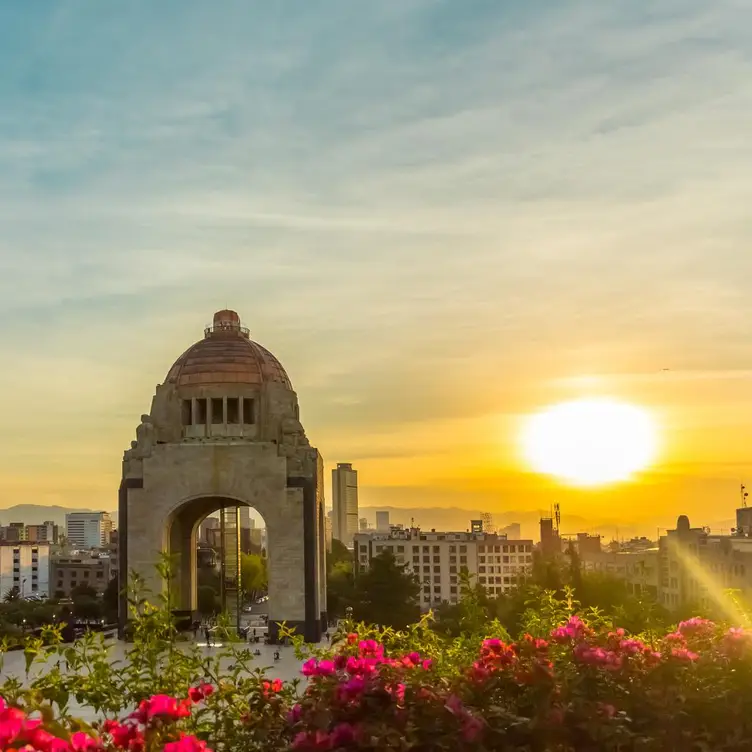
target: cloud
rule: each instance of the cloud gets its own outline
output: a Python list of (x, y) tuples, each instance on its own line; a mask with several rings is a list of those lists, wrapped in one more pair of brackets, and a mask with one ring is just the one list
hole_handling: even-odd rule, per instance
[[(565, 4), (386, 0), (363, 7), (341, 0), (316, 5), (229, 1), (219, 10), (202, 2), (140, 2), (104, 9), (83, 0), (63, 0), (52, 9), (22, 4), (0, 8), (0, 97), (6, 105), (0, 115), (0, 355), (16, 368), (0, 379), (59, 427), (78, 414), (82, 426), (103, 425), (97, 462), (114, 474), (105, 458), (127, 442), (131, 427), (170, 363), (199, 333), (214, 307), (237, 307), (258, 338), (282, 358), (300, 394), (309, 425), (341, 453), (360, 452), (363, 431), (404, 437), (446, 421), (518, 411), (563, 389), (553, 379), (585, 373), (642, 373), (664, 366), (683, 372), (737, 372), (752, 368), (743, 353), (752, 306), (745, 285), (752, 272), (748, 215), (752, 71), (752, 38), (743, 2), (684, 0), (623, 5), (580, 0)], [(38, 374), (53, 373), (60, 382), (50, 388)], [(12, 422), (20, 431), (27, 418), (17, 410)]]

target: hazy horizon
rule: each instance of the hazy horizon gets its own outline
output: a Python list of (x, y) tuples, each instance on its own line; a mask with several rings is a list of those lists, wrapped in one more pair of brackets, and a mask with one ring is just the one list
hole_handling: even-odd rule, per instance
[[(215, 309), (237, 309), (252, 336), (280, 358), (298, 394), (307, 434), (327, 462), (327, 500), (332, 464), (351, 461), (359, 472), (362, 506), (539, 511), (559, 501), (564, 514), (646, 527), (685, 512), (697, 524), (732, 518), (752, 462), (752, 361), (747, 340), (752, 317), (749, 206), (752, 109), (752, 29), (742, 2), (636, 1), (626, 7), (589, 1), (508, 3), (391, 0), (365, 5), (338, 0), (309, 4), (226, 1), (220, 7), (193, 0), (115, 4), (62, 0), (56, 4), (7, 3), (0, 7), (0, 198), (0, 335), (4, 431), (0, 443), (0, 505), (35, 503), (114, 508), (123, 452), (172, 362), (199, 337)], [(629, 482), (593, 489), (572, 488), (532, 473), (520, 457), (518, 434), (523, 416), (563, 400), (603, 395), (644, 406), (661, 426), (657, 463)]]

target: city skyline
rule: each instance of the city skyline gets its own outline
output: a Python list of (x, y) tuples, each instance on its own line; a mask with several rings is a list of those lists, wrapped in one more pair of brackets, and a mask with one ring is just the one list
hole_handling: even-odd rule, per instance
[[(0, 248), (0, 347), (5, 428), (0, 455), (0, 505), (35, 503), (114, 509), (122, 457), (156, 386), (217, 308), (236, 308), (255, 339), (279, 357), (296, 388), (307, 433), (326, 461), (327, 501), (331, 506), (330, 470), (347, 461), (359, 470), (360, 505), (537, 511), (559, 501), (568, 513), (647, 525), (656, 520), (731, 518), (752, 463), (752, 361), (746, 349), (752, 306), (744, 282), (752, 276), (747, 214), (752, 33), (739, 3), (666, 2), (659, 12), (642, 0), (625, 11), (592, 2), (528, 4), (384, 2), (352, 12), (351, 3), (326, 1), (315, 9), (228, 1), (220, 12), (198, 1), (106, 7), (64, 0), (53, 9), (16, 3), (0, 7), (0, 96), (7, 105), (0, 120), (0, 189), (4, 235)], [(523, 417), (561, 401), (604, 396), (645, 407), (658, 423), (661, 439), (657, 462), (630, 482), (583, 490), (532, 473), (521, 458), (518, 435)]]

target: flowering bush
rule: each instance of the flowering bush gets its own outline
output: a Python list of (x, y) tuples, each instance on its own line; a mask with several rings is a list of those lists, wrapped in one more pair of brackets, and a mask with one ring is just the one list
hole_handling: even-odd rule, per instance
[[(669, 633), (634, 636), (605, 622), (596, 614), (566, 615), (570, 601), (531, 614), (526, 633), (513, 641), (497, 623), (486, 624), (486, 635), (468, 634), (452, 640), (439, 637), (424, 621), (404, 632), (380, 631), (350, 624), (327, 650), (314, 650), (302, 655), (301, 679), (287, 683), (254, 670), (247, 650), (232, 649), (232, 668), (223, 670), (220, 657), (209, 659), (177, 646), (167, 618), (156, 609), (138, 618), (137, 641), (126, 666), (109, 664), (104, 647), (90, 639), (77, 646), (52, 648), (70, 659), (68, 674), (56, 668), (23, 687), (11, 681), (0, 687), (0, 742), (3, 748), (47, 752), (90, 752), (115, 750), (181, 752), (253, 750), (313, 752), (333, 750), (648, 750), (748, 750), (752, 748), (752, 634), (744, 628), (729, 628), (698, 617), (682, 622)], [(88, 726), (69, 717), (66, 698), (71, 695), (95, 708), (103, 720)]]

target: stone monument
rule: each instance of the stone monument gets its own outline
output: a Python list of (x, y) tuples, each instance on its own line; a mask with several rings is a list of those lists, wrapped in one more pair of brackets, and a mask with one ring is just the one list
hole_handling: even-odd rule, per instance
[[(178, 566), (172, 590), (177, 610), (195, 613), (197, 606), (196, 552), (199, 523), (221, 508), (251, 506), (263, 517), (267, 530), (270, 638), (275, 639), (280, 621), (295, 629), (309, 641), (318, 641), (326, 627), (326, 584), (323, 465), (319, 452), (310, 445), (299, 417), (298, 398), (282, 365), (268, 350), (252, 340), (234, 310), (218, 311), (201, 339), (180, 356), (156, 390), (149, 414), (142, 415), (134, 443), (124, 452), (119, 499), (120, 562), (121, 591), (131, 573), (138, 573), (153, 594), (165, 588), (155, 568), (164, 552), (177, 555)], [(120, 598), (120, 626), (124, 630), (128, 614), (125, 595)]]

